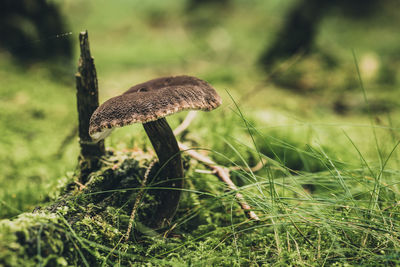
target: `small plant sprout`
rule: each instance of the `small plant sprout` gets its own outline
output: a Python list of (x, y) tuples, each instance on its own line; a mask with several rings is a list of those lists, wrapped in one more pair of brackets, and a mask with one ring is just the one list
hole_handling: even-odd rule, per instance
[(177, 76), (173, 77), (166, 77), (154, 79), (134, 86), (121, 95), (109, 99), (96, 109), (91, 118), (89, 132), (94, 141), (98, 141), (103, 139), (109, 135), (114, 128), (126, 126), (135, 123), (142, 123), (145, 130), (156, 152), (165, 182), (163, 182), (162, 187), (174, 188), (171, 190), (160, 190), (160, 197), (162, 204), (156, 212), (156, 216), (153, 223), (155, 227), (161, 227), (170, 221), (175, 213), (179, 203), (180, 195), (180, 190), (183, 186), (183, 168), (179, 149), (177, 141), (172, 131), (165, 118), (167, 116), (185, 110), (201, 110), (210, 111), (218, 107), (221, 103), (221, 98), (211, 86), (206, 82), (197, 78), (189, 76)]

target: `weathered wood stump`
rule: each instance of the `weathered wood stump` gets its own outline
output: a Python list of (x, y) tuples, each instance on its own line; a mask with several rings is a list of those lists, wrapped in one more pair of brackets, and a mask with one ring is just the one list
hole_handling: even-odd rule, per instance
[(77, 100), (79, 127), (79, 139), (80, 149), (81, 149), (79, 162), (81, 171), (80, 180), (83, 183), (87, 182), (87, 177), (90, 172), (99, 168), (99, 159), (106, 154), (105, 153), (104, 140), (97, 143), (93, 142), (93, 141), (89, 134), (89, 124), (91, 115), (99, 105), (98, 94), (98, 84), (96, 71), (93, 58), (91, 56), (87, 31), (79, 33), (79, 38), (81, 55), (78, 64), (78, 71), (75, 76), (76, 78)]

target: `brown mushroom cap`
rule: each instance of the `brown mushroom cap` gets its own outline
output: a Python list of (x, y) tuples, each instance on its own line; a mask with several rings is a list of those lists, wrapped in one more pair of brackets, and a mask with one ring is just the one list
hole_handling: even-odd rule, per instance
[(197, 78), (189, 76), (178, 76), (174, 77), (164, 77), (148, 81), (134, 86), (121, 95), (111, 98), (98, 107), (92, 115), (90, 121), (89, 133), (95, 141), (103, 139), (116, 127), (121, 127), (139, 122), (142, 123), (150, 122), (174, 113), (185, 110), (202, 110), (209, 111), (218, 107), (221, 103), (221, 98), (211, 86), (206, 82)]

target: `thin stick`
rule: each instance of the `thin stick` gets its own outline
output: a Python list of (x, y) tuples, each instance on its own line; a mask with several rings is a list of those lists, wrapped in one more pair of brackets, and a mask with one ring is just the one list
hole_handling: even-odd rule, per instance
[(187, 115), (184, 120), (179, 126), (175, 128), (173, 132), (175, 136), (176, 136), (182, 133), (190, 124), (194, 119), (196, 117), (197, 113), (196, 111), (190, 111)]
[[(222, 166), (218, 166), (213, 160), (208, 157), (197, 152), (191, 149), (187, 146), (182, 143), (178, 142), (180, 150), (184, 151), (192, 157), (207, 166), (220, 180), (226, 184), (230, 190), (235, 191), (239, 190), (230, 178), (230, 169)], [(244, 199), (243, 195), (237, 192), (235, 195), (236, 199), (248, 218), (258, 221), (260, 220), (258, 216), (251, 210), (251, 208)], [(196, 116), (197, 112), (191, 110), (188, 114), (182, 123), (174, 130), (174, 134), (178, 135), (184, 131), (190, 124)], [(255, 172), (263, 167), (263, 163), (261, 161), (255, 166), (249, 169)]]
[(130, 217), (127, 231), (125, 235), (125, 241), (128, 241), (132, 227), (139, 205), (145, 191), (145, 186), (147, 183), (148, 178), (151, 170), (154, 165), (157, 161), (155, 160), (153, 160), (148, 167), (145, 174), (138, 194), (136, 197), (135, 201)]
[[(180, 134), (188, 128), (190, 124), (195, 118), (197, 114), (197, 111), (190, 111), (185, 118), (182, 123), (175, 128), (173, 132), (175, 136), (179, 135)], [(233, 170), (245, 170), (254, 172), (258, 171), (264, 167), (264, 165), (266, 164), (261, 161), (259, 161), (255, 166), (248, 168), (249, 167), (236, 166), (228, 168), (232, 171)], [(203, 160), (206, 160), (204, 157)]]
[(238, 192), (237, 193), (238, 189), (235, 185), (230, 178), (230, 171), (228, 168), (218, 165), (212, 160), (208, 157), (201, 154), (191, 149), (187, 146), (179, 142), (178, 141), (178, 145), (181, 150), (186, 152), (190, 156), (198, 161), (202, 163), (213, 171), (216, 176), (223, 182), (227, 185), (230, 190), (237, 192), (235, 195), (236, 199), (248, 218), (256, 221), (260, 220), (258, 216), (252, 211), (250, 207), (245, 200), (242, 194)]
[(256, 172), (260, 170), (265, 166), (265, 162), (259, 161), (255, 166), (251, 167), (234, 166), (229, 168), (231, 171), (234, 170), (244, 170), (254, 172)]

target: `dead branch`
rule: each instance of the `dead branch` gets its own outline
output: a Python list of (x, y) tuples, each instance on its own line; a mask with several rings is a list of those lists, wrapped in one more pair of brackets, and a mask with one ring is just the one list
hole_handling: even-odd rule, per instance
[(231, 171), (236, 170), (234, 171), (239, 170), (243, 170), (247, 171), (256, 172), (260, 170), (265, 166), (265, 162), (264, 162), (260, 160), (255, 166), (251, 167), (238, 166), (234, 166), (229, 168)]
[[(248, 205), (244, 198), (242, 194), (238, 192), (238, 188), (236, 186), (230, 178), (230, 169), (216, 164), (213, 160), (206, 156), (201, 154), (190, 148), (182, 143), (178, 142), (179, 150), (186, 152), (188, 155), (207, 166), (220, 180), (226, 184), (230, 190), (236, 192), (235, 196), (239, 204), (245, 213), (248, 218), (253, 220), (260, 221), (259, 217), (252, 211), (250, 205)], [(195, 117), (197, 113), (192, 111), (188, 113), (188, 114), (182, 123), (174, 130), (174, 134), (178, 135), (184, 131), (188, 127)], [(262, 168), (263, 164), (264, 163), (260, 162), (254, 167), (250, 169), (253, 171), (258, 170)]]
[[(190, 111), (185, 118), (182, 123), (175, 128), (173, 132), (175, 136), (179, 135), (180, 134), (187, 129), (192, 121), (193, 121), (197, 114), (197, 111)], [(263, 168), (264, 164), (266, 164), (261, 161), (260, 161), (254, 166), (249, 168), (240, 166), (229, 167), (230, 170), (244, 170), (248, 171), (255, 172)], [(206, 158), (203, 158), (202, 161), (207, 161)], [(198, 155), (202, 156), (201, 154)]]
[(175, 136), (176, 136), (182, 133), (190, 124), (193, 121), (197, 114), (197, 111), (190, 111), (185, 118), (182, 123), (175, 128), (173, 132)]
[(213, 172), (220, 180), (226, 184), (230, 190), (236, 192), (235, 196), (239, 204), (245, 213), (248, 218), (256, 221), (260, 220), (258, 216), (252, 211), (250, 206), (247, 203), (242, 194), (238, 192), (238, 188), (235, 185), (230, 178), (230, 170), (225, 167), (217, 165), (213, 160), (206, 156), (199, 153), (185, 145), (179, 142), (178, 143), (179, 148), (193, 158), (202, 163), (213, 171)]

